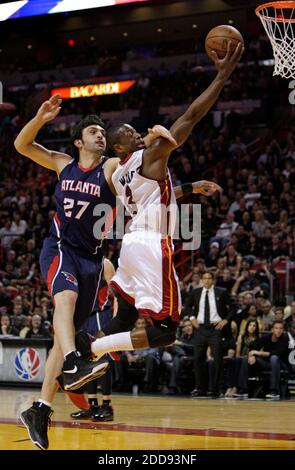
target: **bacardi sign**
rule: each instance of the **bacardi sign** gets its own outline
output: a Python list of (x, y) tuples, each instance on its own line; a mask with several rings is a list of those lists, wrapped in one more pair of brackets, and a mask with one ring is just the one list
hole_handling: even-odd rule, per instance
[(130, 88), (135, 84), (135, 80), (127, 80), (123, 81), (104, 83), (90, 84), (70, 87), (60, 88), (55, 89), (51, 90), (51, 96), (56, 94), (60, 94), (63, 99), (83, 98), (87, 98), (95, 96), (109, 95), (116, 94), (120, 94), (126, 91)]

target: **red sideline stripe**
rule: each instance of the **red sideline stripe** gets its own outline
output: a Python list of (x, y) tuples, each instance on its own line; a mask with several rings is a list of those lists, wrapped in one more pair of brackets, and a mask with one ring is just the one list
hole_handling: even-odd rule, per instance
[[(165, 434), (190, 435), (212, 437), (244, 438), (249, 439), (285, 440), (295, 440), (295, 434), (259, 432), (243, 431), (230, 431), (214, 429), (179, 428), (159, 427), (134, 425), (94, 423), (79, 422), (78, 424), (80, 429), (96, 429), (118, 431), (133, 432), (154, 433)], [(77, 422), (55, 421), (51, 423), (51, 427), (77, 428)], [(10, 418), (0, 418), (0, 424), (19, 424), (18, 420)]]
[(58, 268), (59, 262), (59, 254), (55, 256), (49, 268), (47, 276), (47, 283), (50, 294), (52, 293), (52, 282)]
[(132, 305), (135, 305), (135, 299), (130, 296), (122, 290), (120, 286), (114, 281), (112, 281), (114, 280), (110, 281), (110, 287), (112, 288), (122, 296), (126, 301)]

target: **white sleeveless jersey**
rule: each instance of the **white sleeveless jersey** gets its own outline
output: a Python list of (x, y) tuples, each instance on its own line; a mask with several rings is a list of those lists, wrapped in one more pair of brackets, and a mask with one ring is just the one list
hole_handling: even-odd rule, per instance
[(112, 176), (112, 180), (118, 195), (128, 212), (132, 218), (129, 229), (131, 232), (136, 231), (151, 231), (160, 233), (164, 236), (169, 235), (173, 236), (175, 225), (177, 204), (169, 173), (169, 171), (166, 179), (161, 181), (153, 180), (145, 177), (140, 174), (142, 163), (144, 148), (127, 156), (124, 160), (120, 161), (117, 168)]

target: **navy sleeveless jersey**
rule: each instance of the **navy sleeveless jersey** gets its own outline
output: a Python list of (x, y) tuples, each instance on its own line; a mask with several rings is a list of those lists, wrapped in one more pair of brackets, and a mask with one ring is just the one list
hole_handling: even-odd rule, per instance
[[(50, 229), (50, 233), (79, 252), (89, 256), (101, 254), (101, 233), (94, 235), (94, 227), (95, 223), (103, 218), (107, 222), (102, 227), (102, 232), (107, 231), (106, 226), (111, 224), (115, 214), (116, 199), (109, 187), (105, 179), (103, 169), (104, 159), (100, 164), (91, 169), (81, 169), (74, 159), (63, 169), (59, 176), (59, 180), (56, 186), (54, 194), (57, 206), (57, 210)], [(109, 205), (107, 218), (104, 212), (100, 215), (94, 216), (94, 209), (99, 204)]]

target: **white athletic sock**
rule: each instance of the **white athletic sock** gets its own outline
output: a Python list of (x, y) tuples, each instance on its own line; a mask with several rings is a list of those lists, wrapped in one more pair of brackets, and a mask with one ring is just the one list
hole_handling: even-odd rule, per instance
[(91, 351), (96, 355), (98, 359), (108, 352), (119, 351), (125, 351), (134, 350), (131, 339), (131, 332), (124, 332), (120, 333), (114, 334), (100, 338), (91, 343)]
[(46, 405), (47, 406), (51, 408), (51, 403), (47, 401), (42, 399), (38, 399), (37, 401)]

